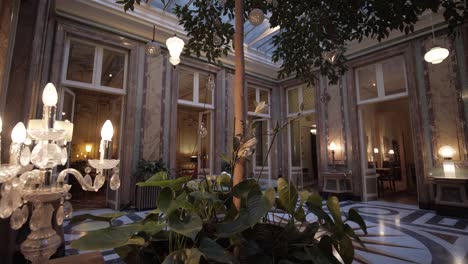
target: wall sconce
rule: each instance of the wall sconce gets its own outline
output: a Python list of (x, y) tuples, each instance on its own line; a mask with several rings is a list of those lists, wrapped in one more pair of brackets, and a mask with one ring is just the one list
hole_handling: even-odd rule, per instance
[(333, 170), (336, 170), (335, 159), (335, 153), (337, 149), (337, 147), (336, 143), (332, 141), (329, 146), (329, 150), (331, 151), (332, 158), (332, 162)]
[(85, 145), (85, 152), (89, 154), (92, 150), (93, 145), (89, 143)]
[(316, 125), (312, 125), (311, 130), (310, 128), (310, 133), (314, 135), (318, 134), (317, 133), (317, 129)]
[(388, 154), (393, 155), (395, 154), (394, 150), (392, 149), (391, 148), (388, 152)]
[(379, 153), (379, 149), (378, 148), (374, 148), (373, 150), (374, 154), (378, 154)]
[(444, 158), (443, 164), (443, 168), (444, 176), (447, 178), (456, 178), (455, 171), (455, 165), (452, 159), (455, 153), (455, 151), (452, 147), (448, 146), (444, 146), (439, 149), (439, 155), (443, 158)]

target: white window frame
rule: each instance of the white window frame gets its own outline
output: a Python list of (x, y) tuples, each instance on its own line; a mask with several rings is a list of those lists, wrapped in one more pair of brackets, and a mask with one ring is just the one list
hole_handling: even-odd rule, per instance
[[(357, 100), (357, 104), (359, 105), (375, 103), (385, 101), (406, 97), (408, 96), (408, 85), (406, 67), (405, 61), (403, 55), (398, 55), (398, 56), (383, 60), (376, 63), (367, 65), (354, 69)], [(403, 67), (403, 71), (405, 84), (405, 90), (406, 91), (390, 95), (385, 95), (383, 64), (388, 61), (396, 58), (400, 59), (400, 60)], [(368, 66), (372, 66), (375, 68), (376, 76), (376, 81), (377, 97), (369, 99), (363, 100), (360, 99), (360, 94), (359, 77), (358, 70)]]
[(248, 111), (248, 115), (251, 116), (260, 117), (268, 119), (271, 118), (271, 113), (270, 115), (271, 110), (271, 106), (270, 108), (271, 102), (271, 94), (270, 89), (253, 86), (249, 87), (248, 88), (248, 89), (255, 90), (255, 102), (256, 100), (257, 104), (260, 103), (260, 91), (266, 91), (268, 94), (268, 102), (266, 108), (267, 106), (268, 112), (266, 113), (257, 113), (250, 111)]
[[(214, 110), (215, 109), (214, 105), (215, 93), (215, 88), (211, 93), (211, 104), (199, 102), (200, 96), (199, 91), (200, 93), (200, 72), (195, 70), (193, 70), (193, 99), (192, 101), (188, 100), (178, 99), (178, 104), (188, 106), (190, 106), (202, 108)], [(192, 71), (192, 69), (187, 67), (186, 67), (182, 70)], [(206, 72), (213, 75), (215, 79), (214, 81), (216, 82), (216, 75), (210, 72)]]
[[(306, 110), (301, 110), (301, 106), (303, 105), (303, 89), (307, 87), (307, 85), (306, 84), (302, 84), (297, 86), (291, 87), (286, 89), (286, 107), (287, 117), (289, 118), (297, 116), (299, 114), (304, 114), (302, 115), (310, 114), (314, 114), (316, 113), (315, 104), (314, 102), (314, 109)], [(289, 110), (289, 91), (294, 89), (298, 89), (298, 101), (299, 111), (290, 113)]]
[[(64, 63), (62, 69), (62, 85), (70, 87), (78, 88), (109, 93), (122, 95), (126, 95), (127, 84), (128, 62), (128, 52), (124, 50), (115, 48), (76, 38), (71, 37), (66, 39), (66, 43), (64, 57)], [(88, 83), (70, 80), (67, 80), (67, 73), (69, 64), (69, 60), (71, 40), (72, 41), (85, 44), (93, 46), (95, 48), (93, 70), (92, 82)], [(122, 54), (125, 56), (124, 71), (123, 88), (117, 88), (101, 85), (101, 81), (103, 58), (104, 49), (117, 52)]]

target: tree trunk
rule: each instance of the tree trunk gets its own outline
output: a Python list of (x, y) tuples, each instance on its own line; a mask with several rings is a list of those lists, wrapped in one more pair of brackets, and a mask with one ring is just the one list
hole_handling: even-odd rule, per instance
[[(245, 124), (246, 118), (246, 114), (244, 102), (244, 91), (245, 93), (244, 84), (245, 69), (244, 60), (244, 49), (243, 45), (244, 39), (244, 5), (243, 0), (235, 0), (235, 32), (234, 37), (235, 59), (235, 69), (234, 92), (234, 115), (235, 123), (234, 128), (235, 132), (235, 136), (244, 136), (246, 128)], [(245, 159), (240, 159), (235, 165), (234, 172), (233, 185), (237, 184), (245, 179)], [(234, 204), (239, 211), (240, 205), (240, 201), (238, 198), (234, 198)]]

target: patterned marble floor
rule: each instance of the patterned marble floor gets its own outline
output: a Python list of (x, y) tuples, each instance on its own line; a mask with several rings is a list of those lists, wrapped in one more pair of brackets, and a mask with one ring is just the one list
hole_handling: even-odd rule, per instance
[[(468, 264), (468, 220), (438, 216), (432, 211), (420, 210), (416, 206), (377, 201), (365, 203), (346, 201), (341, 203), (343, 211), (347, 212), (351, 208), (355, 208), (363, 217), (369, 227), (369, 236), (365, 238), (366, 250), (357, 250), (356, 254), (363, 263), (395, 264), (400, 263), (417, 263), (424, 264), (428, 263), (439, 264)], [(85, 252), (70, 248), (70, 242), (80, 237), (88, 231), (104, 227), (103, 223), (87, 222), (78, 225), (70, 226), (66, 220), (65, 225), (65, 235), (66, 255), (73, 255)], [(135, 212), (117, 219), (116, 224), (125, 224), (142, 219), (147, 212)], [(102, 251), (106, 264), (123, 263), (113, 250)], [(113, 212), (109, 209), (98, 209), (98, 210), (74, 212), (74, 215), (86, 213), (99, 214)]]

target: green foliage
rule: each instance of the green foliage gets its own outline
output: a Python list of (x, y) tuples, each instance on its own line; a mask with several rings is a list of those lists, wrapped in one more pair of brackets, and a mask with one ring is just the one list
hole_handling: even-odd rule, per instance
[[(366, 233), (366, 224), (355, 210), (351, 209), (343, 218), (337, 197), (330, 197), (327, 202), (328, 215), (322, 207), (322, 201), (318, 193), (306, 191), (297, 192), (297, 188), (282, 179), (278, 180), (278, 193), (272, 188), (262, 191), (257, 181), (249, 180), (242, 182), (233, 188), (229, 186), (225, 191), (219, 187), (228, 183), (227, 178), (202, 180), (197, 182), (177, 179), (169, 180), (161, 174), (152, 178), (149, 182), (158, 186), (164, 186), (157, 201), (158, 209), (148, 213), (145, 218), (132, 224), (93, 231), (72, 243), (72, 247), (84, 250), (96, 250), (115, 248), (121, 258), (131, 263), (207, 263), (238, 263), (232, 252), (233, 247), (240, 247), (241, 257), (251, 263), (340, 263), (333, 254), (333, 248), (337, 251), (345, 263), (351, 263), (354, 257), (353, 241), (361, 243), (353, 228), (347, 222), (355, 222)], [(121, 214), (100, 216), (77, 216), (73, 223), (89, 219), (107, 222)], [(241, 208), (238, 213), (232, 202), (233, 195), (241, 199)], [(306, 222), (308, 214), (314, 214), (320, 219), (316, 222)], [(273, 214), (276, 220), (270, 219)]]
[(136, 178), (138, 182), (141, 181), (145, 181), (152, 176), (158, 173), (162, 172), (166, 172), (166, 176), (167, 174), (167, 168), (162, 160), (163, 159), (158, 160), (148, 161), (142, 159), (142, 160), (139, 161), (138, 166), (138, 170), (136, 174)]
[[(334, 64), (326, 60), (323, 55), (328, 51), (338, 50), (345, 53), (347, 44), (356, 41), (360, 42), (365, 38), (374, 38), (380, 41), (388, 37), (391, 31), (396, 30), (407, 34), (414, 31), (414, 26), (424, 11), (431, 10), (435, 12), (442, 10), (444, 18), (448, 23), (450, 32), (454, 33), (456, 27), (466, 21), (468, 17), (468, 10), (466, 1), (458, 0), (393, 0), (341, 1), (337, 0), (319, 1), (289, 0), (290, 1), (273, 0), (270, 5), (266, 1), (250, 0), (244, 1), (245, 18), (249, 11), (255, 7), (272, 14), (269, 20), (271, 28), (280, 27), (278, 33), (273, 36), (273, 61), (282, 63), (279, 77), (294, 76), (308, 82), (313, 82), (317, 72), (328, 77), (330, 81), (336, 83), (346, 69), (346, 57), (340, 56)], [(190, 37), (184, 53), (194, 55), (198, 57), (204, 56), (211, 62), (217, 62), (221, 56), (225, 56), (230, 49), (234, 33), (233, 25), (229, 22), (234, 16), (234, 0), (221, 1), (217, 0), (192, 0), (191, 7), (176, 5), (174, 12)], [(139, 0), (123, 0), (116, 2), (124, 5), (124, 10), (133, 9), (135, 3), (139, 4)]]

